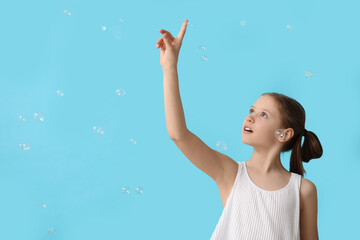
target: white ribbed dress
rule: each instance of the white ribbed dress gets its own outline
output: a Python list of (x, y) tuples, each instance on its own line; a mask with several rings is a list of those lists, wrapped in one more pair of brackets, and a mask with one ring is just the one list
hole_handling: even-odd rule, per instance
[(238, 170), (234, 184), (226, 203), (225, 207), (213, 233), (210, 240), (300, 240), (300, 193), (301, 175), (291, 172), (291, 178), (287, 186), (279, 190), (273, 191), (263, 190), (253, 183), (247, 172), (245, 162), (238, 162)]

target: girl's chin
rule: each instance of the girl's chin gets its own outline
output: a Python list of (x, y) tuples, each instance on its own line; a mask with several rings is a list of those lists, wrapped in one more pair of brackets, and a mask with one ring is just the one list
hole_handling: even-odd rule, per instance
[(240, 140), (245, 144), (252, 146), (249, 141), (242, 139)]

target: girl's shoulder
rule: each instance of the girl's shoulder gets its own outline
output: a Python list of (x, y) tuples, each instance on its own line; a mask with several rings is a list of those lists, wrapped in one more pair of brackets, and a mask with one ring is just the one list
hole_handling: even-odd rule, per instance
[(306, 201), (306, 199), (315, 195), (316, 195), (317, 191), (315, 184), (311, 181), (303, 177), (301, 178), (300, 193), (300, 202), (302, 202)]

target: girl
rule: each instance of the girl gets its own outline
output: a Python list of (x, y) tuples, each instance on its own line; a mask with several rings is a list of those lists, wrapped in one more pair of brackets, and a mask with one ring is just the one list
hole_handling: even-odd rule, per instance
[[(302, 177), (305, 172), (302, 163), (322, 156), (322, 147), (318, 138), (314, 133), (305, 129), (305, 112), (302, 106), (295, 100), (282, 94), (274, 93), (264, 93), (251, 107), (243, 124), (242, 139), (243, 143), (253, 146), (253, 153), (250, 159), (244, 162), (236, 162), (228, 156), (212, 149), (195, 135), (187, 129), (179, 92), (177, 69), (177, 62), (180, 49), (186, 29), (189, 20), (185, 20), (178, 35), (175, 39), (168, 31), (160, 29), (162, 36), (157, 42), (156, 47), (160, 49), (160, 64), (163, 70), (164, 78), (164, 98), (166, 121), (169, 136), (188, 159), (197, 167), (213, 179), (219, 188), (221, 198), (224, 209), (210, 240), (260, 239), (265, 240), (319, 240), (317, 226), (317, 193), (316, 186), (310, 181)], [(280, 158), (280, 153), (291, 151), (290, 166), (290, 172), (283, 167)], [(301, 147), (301, 141), (304, 136), (304, 141)]]

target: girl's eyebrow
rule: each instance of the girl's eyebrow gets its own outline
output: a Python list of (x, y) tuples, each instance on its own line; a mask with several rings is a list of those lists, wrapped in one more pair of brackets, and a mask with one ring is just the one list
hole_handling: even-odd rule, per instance
[[(270, 111), (266, 110), (268, 109), (262, 109), (266, 111), (271, 115)], [(254, 108), (256, 107), (252, 106), (250, 106)]]

